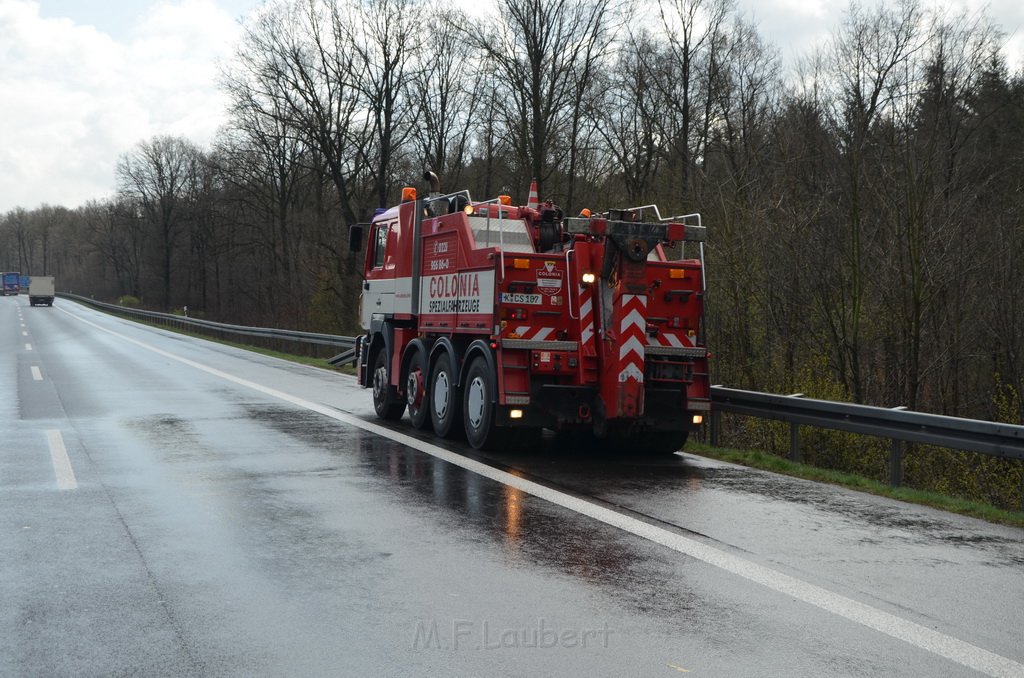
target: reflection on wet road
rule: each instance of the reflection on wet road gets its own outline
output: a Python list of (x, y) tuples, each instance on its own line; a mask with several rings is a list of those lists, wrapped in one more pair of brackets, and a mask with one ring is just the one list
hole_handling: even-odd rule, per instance
[[(1, 589), (5, 600), (0, 626), (10, 650), (0, 655), (0, 674), (9, 675), (587, 675), (894, 675), (1021, 675), (1024, 553), (1020, 531), (680, 454), (660, 459), (594, 454), (546, 437), (536, 449), (515, 454), (477, 455), (460, 443), (441, 443), (402, 424), (384, 429), (373, 419), (368, 396), (345, 377), (134, 326), (68, 303), (63, 313), (22, 315), (34, 349), (30, 360), (6, 330), (0, 334), (0, 427)], [(75, 490), (58, 490), (47, 446), (46, 430), (60, 430), (79, 484)], [(0, 305), (0, 328), (19, 320), (14, 299)]]

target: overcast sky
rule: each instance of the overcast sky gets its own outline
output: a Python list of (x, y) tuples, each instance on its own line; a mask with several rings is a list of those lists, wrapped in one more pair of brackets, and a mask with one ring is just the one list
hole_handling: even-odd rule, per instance
[[(115, 189), (114, 168), (118, 157), (140, 142), (159, 134), (181, 135), (205, 147), (224, 120), (224, 100), (216, 86), (218, 60), (229, 57), (239, 34), (239, 21), (263, 0), (0, 0), (0, 215), (17, 206), (32, 209), (44, 203), (74, 208), (89, 200), (109, 197)], [(758, 25), (763, 35), (789, 59), (810, 49), (838, 24), (849, 0), (737, 0)], [(989, 11), (1011, 38), (1009, 47), (1018, 65), (1024, 50), (1024, 0), (992, 0)], [(961, 5), (980, 6), (983, 0), (947, 0)]]

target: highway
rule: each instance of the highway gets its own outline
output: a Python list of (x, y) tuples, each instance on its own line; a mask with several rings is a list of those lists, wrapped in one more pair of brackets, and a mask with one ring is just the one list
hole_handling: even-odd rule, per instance
[(62, 299), (50, 307), (30, 307), (25, 296), (0, 300), (0, 676), (1024, 676), (1024, 531), (849, 491), (713, 461), (685, 452), (666, 458), (593, 454), (548, 437), (535, 449), (499, 454), (474, 454), (467, 445), (420, 434), (405, 422), (383, 427), (374, 417), (369, 395), (352, 378), (128, 322)]

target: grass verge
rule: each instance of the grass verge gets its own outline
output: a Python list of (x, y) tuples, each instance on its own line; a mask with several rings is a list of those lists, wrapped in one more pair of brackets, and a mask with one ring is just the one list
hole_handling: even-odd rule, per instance
[(350, 364), (339, 366), (332, 365), (325, 359), (291, 354), (255, 346), (212, 338), (206, 335), (183, 333), (217, 343), (249, 351), (260, 354), (327, 370), (351, 375), (355, 375), (355, 368)]
[(215, 343), (285, 360), (340, 373), (355, 375), (355, 369), (353, 365), (349, 364), (338, 366), (331, 365), (326, 359), (287, 353), (253, 345), (225, 340), (201, 333), (186, 331), (176, 327), (171, 327), (158, 323), (120, 316), (115, 316), (140, 324), (149, 326), (182, 335), (201, 339)]
[(1004, 510), (987, 504), (905, 487), (891, 487), (887, 484), (853, 474), (791, 462), (787, 459), (762, 452), (713, 447), (702, 443), (690, 442), (684, 450), (698, 455), (813, 481), (827, 483), (911, 503), (923, 505), (996, 523), (1024, 528), (1024, 512)]

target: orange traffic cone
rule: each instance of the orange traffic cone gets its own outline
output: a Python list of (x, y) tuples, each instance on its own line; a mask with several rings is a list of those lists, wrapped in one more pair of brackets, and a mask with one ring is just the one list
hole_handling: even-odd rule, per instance
[(536, 210), (539, 206), (538, 186), (536, 178), (531, 181), (531, 182), (527, 206), (528, 207)]

